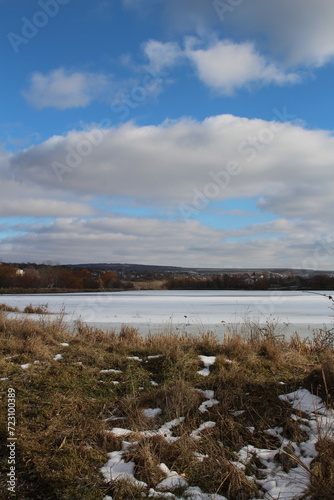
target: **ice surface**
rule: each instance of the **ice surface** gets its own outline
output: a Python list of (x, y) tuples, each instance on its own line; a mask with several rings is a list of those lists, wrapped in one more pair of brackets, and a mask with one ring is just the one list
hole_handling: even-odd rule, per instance
[[(223, 334), (226, 324), (243, 322), (247, 318), (264, 322), (269, 318), (292, 325), (286, 329), (291, 333), (302, 328), (304, 336), (312, 335), (312, 327), (322, 327), (325, 323), (331, 324), (329, 302), (321, 295), (297, 291), (162, 291), (158, 291), (137, 291), (102, 293), (82, 293), (27, 295), (3, 295), (2, 300), (9, 305), (22, 308), (31, 303), (34, 307), (47, 302), (50, 312), (57, 313), (65, 307), (65, 320), (71, 323), (79, 318), (86, 323), (107, 328), (129, 324), (150, 331), (174, 327), (197, 333), (209, 328), (219, 335)], [(334, 292), (328, 291), (326, 293), (334, 295)]]

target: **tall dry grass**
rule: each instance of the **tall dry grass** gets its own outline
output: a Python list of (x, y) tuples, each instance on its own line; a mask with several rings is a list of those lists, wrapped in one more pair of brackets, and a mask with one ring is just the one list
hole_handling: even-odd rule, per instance
[[(2, 381), (2, 405), (9, 384), (17, 389), (19, 433), (18, 498), (99, 500), (108, 493), (116, 500), (144, 498), (148, 492), (124, 480), (106, 484), (98, 470), (107, 460), (106, 452), (122, 449), (122, 439), (109, 432), (115, 425), (132, 430), (138, 444), (128, 451), (127, 459), (136, 462), (136, 477), (154, 488), (163, 477), (159, 464), (164, 463), (171, 469), (183, 474), (190, 484), (201, 487), (203, 491), (225, 495), (229, 500), (255, 498), (258, 494), (256, 483), (234, 464), (237, 451), (247, 443), (262, 448), (278, 447), (275, 438), (265, 433), (266, 429), (281, 426), (283, 436), (292, 441), (301, 442), (306, 437), (291, 416), (292, 410), (277, 396), (304, 386), (320, 394), (331, 406), (334, 388), (334, 358), (333, 345), (319, 340), (303, 340), (296, 335), (287, 341), (271, 326), (249, 325), (231, 329), (221, 342), (210, 332), (195, 336), (169, 331), (161, 335), (142, 337), (134, 327), (124, 325), (119, 332), (98, 330), (78, 322), (73, 331), (68, 331), (63, 316), (44, 316), (35, 321), (27, 317), (13, 318), (5, 312), (0, 312), (0, 377), (9, 379)], [(316, 500), (332, 498), (334, 458), (332, 441), (323, 435), (318, 444), (318, 457), (311, 466), (310, 497)], [(169, 442), (159, 435), (144, 437), (140, 431), (158, 428), (164, 423), (182, 416), (184, 420), (172, 430), (177, 441)], [(198, 406), (206, 399), (197, 389), (213, 391), (218, 403), (201, 413)], [(202, 367), (200, 355), (217, 356), (207, 378), (197, 373)], [(198, 440), (192, 438), (190, 433), (208, 419), (216, 425), (200, 432)], [(144, 416), (143, 409), (158, 407), (163, 411), (152, 420)], [(0, 418), (0, 436), (6, 438), (6, 420), (4, 414)], [(258, 465), (255, 458), (248, 471), (256, 472)], [(5, 457), (0, 456), (1, 465), (6, 468)], [(64, 357), (57, 361), (54, 356), (61, 352)], [(29, 369), (20, 368), (23, 363), (29, 364)], [(3, 478), (1, 484), (6, 489)]]

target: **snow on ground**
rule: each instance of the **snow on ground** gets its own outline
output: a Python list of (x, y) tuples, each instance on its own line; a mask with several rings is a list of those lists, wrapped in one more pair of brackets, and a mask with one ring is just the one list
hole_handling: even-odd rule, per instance
[(144, 409), (143, 411), (143, 415), (147, 418), (155, 418), (156, 416), (161, 414), (162, 412), (161, 408), (157, 408), (153, 409), (149, 408), (150, 409)]
[(191, 432), (190, 437), (192, 437), (194, 439), (199, 440), (201, 439), (200, 434), (202, 431), (208, 428), (211, 428), (216, 426), (216, 423), (212, 421), (207, 421), (200, 425), (198, 428)]
[(63, 359), (63, 358), (62, 354), (58, 354), (52, 359), (55, 360), (59, 360)]
[(180, 475), (175, 471), (170, 471), (168, 467), (164, 464), (160, 464), (160, 468), (165, 475), (166, 473), (166, 478), (156, 485), (156, 490), (161, 491), (167, 491), (174, 490), (177, 488), (188, 487), (188, 483), (185, 478)]
[(216, 359), (216, 357), (214, 356), (207, 356), (199, 355), (199, 357), (203, 363), (204, 364), (204, 368), (196, 373), (203, 375), (204, 376), (208, 376), (210, 373), (210, 366), (211, 366), (215, 363)]
[(204, 395), (207, 400), (202, 403), (199, 408), (199, 412), (203, 413), (207, 412), (209, 408), (217, 404), (219, 404), (219, 400), (214, 399), (214, 391), (210, 390), (206, 390), (196, 389), (197, 391), (203, 395)]
[[(310, 475), (308, 470), (317, 453), (315, 446), (319, 438), (325, 435), (334, 438), (334, 413), (332, 409), (327, 409), (319, 397), (312, 395), (307, 389), (300, 389), (289, 394), (281, 395), (280, 399), (289, 403), (295, 409), (304, 412), (308, 417), (307, 419), (293, 414), (292, 418), (300, 423), (300, 429), (308, 435), (307, 440), (298, 444), (290, 441), (282, 436), (283, 429), (279, 427), (266, 430), (268, 434), (275, 436), (281, 443), (280, 449), (274, 450), (259, 449), (249, 445), (242, 448), (238, 454), (241, 464), (247, 464), (256, 455), (264, 465), (261, 471), (265, 477), (257, 481), (265, 493), (264, 499), (269, 500), (277, 498), (281, 500), (293, 500), (302, 496), (309, 482)], [(295, 456), (297, 466), (285, 471), (282, 463), (277, 463), (274, 459), (280, 451), (283, 458)]]
[[(326, 408), (320, 397), (312, 395), (308, 390), (302, 388), (297, 391), (279, 396), (281, 400), (290, 404), (295, 410), (303, 412), (303, 416), (293, 414), (291, 418), (300, 423), (300, 429), (306, 433), (307, 437), (305, 441), (298, 444), (283, 437), (283, 427), (278, 427), (264, 431), (279, 440), (280, 446), (276, 449), (260, 449), (250, 445), (244, 446), (237, 454), (237, 460), (233, 464), (244, 470), (249, 462), (256, 457), (262, 464), (260, 470), (262, 479), (254, 478), (262, 493), (262, 500), (293, 500), (304, 495), (310, 479), (309, 468), (317, 453), (315, 446), (320, 437), (325, 435), (334, 439), (334, 413), (332, 409)], [(135, 464), (131, 462), (126, 462), (125, 457), (129, 447), (136, 446), (137, 442), (123, 441), (121, 450), (108, 453), (109, 461), (100, 469), (107, 482), (124, 478), (139, 486), (145, 487), (149, 498), (169, 498), (173, 500), (184, 498), (191, 500), (227, 500), (223, 495), (203, 493), (200, 488), (189, 486), (188, 481), (176, 471), (170, 471), (165, 464), (159, 464), (166, 477), (157, 485), (155, 490), (135, 478)], [(179, 438), (173, 435), (173, 428), (185, 421), (183, 416), (161, 425), (160, 429), (136, 432), (134, 438), (138, 439), (138, 435), (149, 437), (157, 435), (163, 436), (167, 442), (173, 442)], [(200, 413), (209, 412), (208, 408), (219, 402), (214, 399), (214, 391), (197, 389), (207, 400), (199, 406)], [(205, 421), (189, 435), (195, 440), (200, 440), (202, 432), (217, 425), (212, 421)], [(115, 427), (109, 431), (116, 436), (129, 436), (134, 433), (129, 429)], [(153, 417), (161, 413), (161, 408), (143, 410), (144, 416)], [(214, 356), (206, 357), (202, 355), (202, 361), (207, 369), (216, 361)], [(185, 489), (182, 497), (178, 497), (172, 492), (181, 487)], [(202, 463), (209, 455), (195, 453), (196, 458)], [(284, 467), (284, 457), (288, 457), (290, 461), (290, 467)], [(111, 496), (106, 496), (104, 500), (112, 500)], [(282, 460), (277, 460), (279, 455)], [(261, 500), (255, 498), (251, 500)]]
[(99, 373), (112, 373), (116, 374), (121, 373), (123, 372), (121, 370), (111, 369), (103, 369), (99, 371), (101, 372)]

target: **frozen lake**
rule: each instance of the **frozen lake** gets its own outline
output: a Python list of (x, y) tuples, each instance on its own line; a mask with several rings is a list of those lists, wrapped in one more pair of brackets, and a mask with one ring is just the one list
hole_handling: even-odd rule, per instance
[[(319, 292), (314, 293), (294, 291), (152, 291), (130, 291), (126, 292), (98, 293), (10, 295), (1, 295), (0, 302), (23, 308), (30, 303), (34, 305), (48, 304), (49, 311), (57, 313), (65, 307), (66, 319), (70, 324), (80, 317), (87, 324), (104, 328), (119, 328), (123, 324), (130, 324), (138, 328), (143, 333), (154, 333), (170, 327), (178, 331), (186, 330), (191, 333), (198, 333), (209, 329), (214, 331), (218, 336), (222, 336), (227, 324), (238, 324), (247, 319), (263, 323), (267, 320), (279, 323), (280, 328), (287, 336), (297, 330), (303, 336), (311, 335), (313, 330), (325, 326), (331, 326), (333, 312), (330, 301)], [(327, 292), (328, 295), (334, 295), (334, 292)]]

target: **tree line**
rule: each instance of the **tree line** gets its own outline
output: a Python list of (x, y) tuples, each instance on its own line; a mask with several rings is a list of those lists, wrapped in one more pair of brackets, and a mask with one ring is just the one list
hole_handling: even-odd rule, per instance
[(281, 276), (277, 275), (251, 276), (244, 276), (240, 274), (220, 274), (201, 277), (181, 276), (174, 276), (169, 279), (166, 284), (166, 288), (172, 290), (191, 290), (258, 290), (281, 289), (303, 289), (330, 290), (334, 290), (334, 277), (327, 274), (320, 274), (312, 276), (302, 276), (290, 275)]
[(13, 288), (26, 289), (44, 288), (51, 289), (66, 289), (85, 290), (110, 289), (131, 288), (131, 283), (120, 280), (116, 273), (112, 270), (108, 270), (101, 273), (96, 272), (85, 269), (71, 269), (60, 266), (49, 266), (45, 265), (27, 267), (23, 270), (9, 264), (0, 264), (0, 288), (4, 288), (9, 289)]

